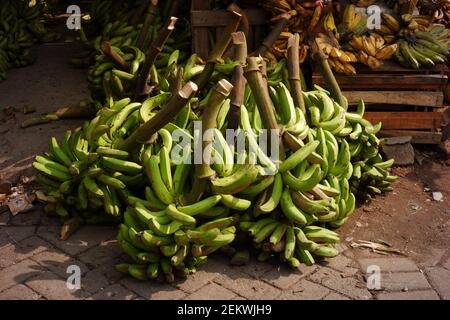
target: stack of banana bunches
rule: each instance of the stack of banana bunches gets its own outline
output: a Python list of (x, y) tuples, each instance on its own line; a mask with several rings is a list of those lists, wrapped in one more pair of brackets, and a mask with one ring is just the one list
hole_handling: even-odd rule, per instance
[[(449, 30), (442, 24), (433, 23), (434, 18), (430, 16), (405, 14), (400, 14), (393, 10), (381, 13), (381, 25), (369, 31), (367, 14), (360, 10), (372, 4), (373, 1), (358, 1), (359, 8), (353, 4), (347, 4), (339, 15), (329, 4), (328, 10), (317, 3), (302, 2), (282, 0), (268, 0), (262, 2), (262, 6), (273, 15), (272, 21), (277, 21), (283, 14), (288, 13), (292, 16), (283, 32), (265, 57), (275, 61), (285, 58), (287, 53), (287, 40), (294, 32), (299, 32), (304, 43), (300, 50), (301, 61), (306, 59), (309, 47), (307, 34), (315, 33), (318, 45), (329, 58), (329, 63), (334, 72), (349, 74), (356, 74), (355, 64), (360, 63), (375, 69), (383, 66), (383, 61), (394, 58), (396, 62), (407, 68), (431, 67), (439, 63), (446, 63), (449, 52)], [(340, 23), (335, 23), (335, 16)]]
[[(152, 23), (146, 31), (145, 41), (139, 43), (145, 18), (145, 10), (159, 1), (138, 1), (118, 2), (120, 6), (118, 11), (112, 1), (98, 1), (93, 1), (90, 11), (91, 20), (85, 23), (84, 27), (80, 31), (80, 39), (85, 47), (70, 60), (73, 65), (81, 67), (88, 67), (87, 79), (92, 98), (101, 105), (105, 101), (111, 101), (111, 98), (120, 99), (127, 96), (134, 88), (135, 78), (144, 61), (144, 53), (154, 39), (158, 31), (163, 27), (164, 13), (170, 1), (159, 2), (163, 5), (156, 6), (152, 14), (154, 18)], [(172, 63), (174, 59), (184, 61), (188, 58), (191, 46), (189, 32), (180, 32), (178, 28), (164, 46), (164, 50), (158, 57), (154, 67), (159, 68)], [(124, 63), (120, 65), (108, 55), (106, 54), (102, 45), (106, 41), (110, 48), (123, 59)], [(141, 2), (149, 5), (142, 10)], [(89, 37), (84, 29), (91, 30)], [(178, 25), (184, 22), (179, 20)]]
[(23, 67), (32, 63), (35, 60), (31, 53), (31, 48), (35, 42), (49, 42), (57, 40), (59, 35), (53, 32), (47, 31), (44, 25), (40, 20), (42, 15), (42, 7), (34, 2), (27, 0), (3, 0), (0, 6), (0, 81), (7, 79), (7, 71), (14, 67)]
[[(209, 255), (218, 250), (236, 259), (251, 245), (259, 261), (278, 259), (296, 268), (302, 263), (313, 265), (317, 259), (336, 257), (340, 238), (334, 230), (343, 225), (354, 211), (357, 198), (365, 200), (391, 190), (390, 184), (397, 178), (389, 173), (393, 160), (384, 160), (379, 151), (381, 141), (376, 137), (382, 123), (372, 124), (364, 119), (364, 102), (360, 102), (356, 111), (350, 112), (331, 98), (329, 92), (319, 87), (303, 93), (307, 113), (294, 104), (288, 81), (284, 82), (285, 60), (267, 67), (268, 87), (251, 88), (247, 83), (242, 104), (237, 113), (237, 126), (244, 134), (245, 153), (230, 144), (226, 134), (235, 106), (230, 102), (231, 75), (236, 63), (216, 64), (214, 75), (206, 86), (195, 95), (146, 143), (126, 143), (156, 118), (164, 117), (171, 104), (174, 89), (161, 86), (153, 96), (141, 102), (134, 102), (129, 98), (116, 100), (100, 109), (95, 118), (76, 130), (67, 132), (61, 140), (51, 139), (48, 152), (37, 157), (33, 165), (38, 172), (36, 178), (45, 191), (37, 193), (38, 200), (46, 203), (44, 213), (61, 217), (65, 226), (111, 222), (120, 225), (116, 240), (130, 259), (116, 266), (117, 270), (140, 280), (160, 278), (173, 282), (176, 276), (185, 277), (207, 261)], [(266, 119), (256, 96), (262, 92), (267, 94), (269, 111), (276, 123), (298, 148), (292, 149), (285, 145), (277, 159), (271, 159), (258, 143)], [(195, 150), (199, 143), (195, 138), (196, 121), (200, 121), (204, 129), (214, 129), (214, 138), (207, 153), (216, 160), (211, 164), (194, 162)], [(191, 80), (206, 67), (194, 55), (185, 63), (159, 69), (162, 74), (177, 75), (180, 68), (184, 68), (183, 87), (195, 87)], [(249, 58), (261, 64), (262, 58)], [(180, 159), (179, 153), (181, 149), (186, 151)]]

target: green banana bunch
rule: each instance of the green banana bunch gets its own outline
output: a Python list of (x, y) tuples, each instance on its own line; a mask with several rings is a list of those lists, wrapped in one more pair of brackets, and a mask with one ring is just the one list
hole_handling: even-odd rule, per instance
[(4, 0), (1, 5), (0, 12), (0, 81), (6, 79), (8, 70), (13, 67), (24, 67), (34, 62), (35, 58), (31, 53), (31, 48), (37, 41), (42, 42), (51, 42), (59, 39), (59, 34), (48, 31), (44, 25), (40, 20), (42, 15), (42, 7), (41, 3), (30, 6), (29, 0), (21, 0), (17, 1), (9, 0)]
[(450, 52), (450, 43), (448, 39), (448, 32), (444, 25), (437, 24), (432, 24), (427, 30), (421, 31), (417, 30), (410, 34), (405, 35), (405, 39), (398, 40), (399, 49), (394, 56), (395, 60), (401, 65), (407, 68), (417, 69), (421, 67), (432, 67), (436, 64), (447, 62), (447, 57)]
[[(152, 14), (154, 18), (151, 25), (143, 31), (147, 9), (154, 5), (149, 2), (138, 0), (116, 2), (110, 1), (95, 1), (91, 4), (89, 21), (83, 21), (83, 25), (79, 32), (83, 47), (81, 51), (73, 56), (71, 60), (72, 64), (79, 67), (88, 67), (87, 76), (92, 98), (102, 106), (105, 101), (111, 103), (112, 98), (121, 99), (130, 96), (135, 88), (137, 74), (144, 62), (147, 50), (159, 31), (163, 26), (171, 1), (160, 2)], [(168, 88), (166, 67), (186, 59), (190, 48), (189, 33), (177, 29), (168, 40), (157, 58), (150, 81), (155, 85), (160, 85), (166, 92)], [(122, 59), (122, 63), (112, 59), (104, 50), (106, 46)]]
[[(317, 257), (334, 257), (339, 253), (335, 247), (340, 237), (331, 229), (340, 227), (354, 211), (357, 199), (392, 190), (389, 184), (397, 178), (389, 173), (393, 160), (384, 160), (379, 153), (380, 141), (376, 136), (382, 124), (373, 125), (364, 118), (365, 107), (363, 101), (351, 112), (331, 98), (329, 92), (319, 87), (304, 93), (306, 114), (298, 109), (291, 94), (284, 62), (268, 70), (268, 94), (276, 123), (282, 129), (280, 139), (289, 138), (279, 159), (271, 159), (258, 143), (265, 127), (264, 116), (259, 110), (257, 94), (247, 83), (238, 123), (247, 152), (237, 152), (226, 138), (230, 105), (230, 86), (226, 80), (236, 64), (228, 59), (215, 65), (213, 75), (200, 95), (191, 99), (144, 144), (140, 142), (122, 150), (123, 142), (158, 115), (164, 114), (173, 93), (172, 82), (162, 83), (184, 68), (183, 82), (194, 80), (206, 67), (194, 54), (182, 65), (174, 50), (169, 63), (155, 70), (156, 78), (161, 81), (153, 96), (141, 102), (132, 101), (126, 89), (123, 96), (112, 94), (93, 119), (77, 130), (66, 133), (62, 140), (51, 139), (48, 153), (37, 157), (34, 166), (39, 172), (37, 178), (46, 191), (38, 197), (64, 221), (80, 216), (86, 223), (102, 221), (99, 217), (120, 223), (117, 241), (130, 260), (116, 266), (117, 270), (140, 280), (163, 278), (170, 283), (177, 276), (187, 276), (207, 261), (207, 256), (217, 251), (237, 255), (242, 251), (233, 248), (250, 241), (259, 252), (258, 260), (264, 260), (276, 256), (295, 268), (302, 262), (311, 266)], [(207, 154), (215, 160), (210, 164), (195, 164), (194, 121), (201, 121), (204, 128), (214, 130)], [(186, 129), (183, 134), (189, 148), (182, 163), (175, 159), (179, 146), (171, 134), (178, 129)], [(128, 71), (111, 70), (110, 74), (124, 77)]]

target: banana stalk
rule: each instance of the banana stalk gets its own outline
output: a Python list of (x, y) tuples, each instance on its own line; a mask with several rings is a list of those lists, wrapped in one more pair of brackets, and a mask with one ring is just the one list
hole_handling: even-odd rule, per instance
[(289, 77), (289, 81), (294, 102), (296, 107), (299, 107), (304, 114), (306, 114), (305, 104), (304, 102), (302, 89), (300, 72), (299, 53), (299, 42), (300, 38), (298, 33), (297, 33), (288, 39), (288, 50), (287, 65)]
[(280, 18), (274, 26), (261, 45), (252, 55), (257, 57), (260, 56), (264, 56), (267, 51), (272, 47), (275, 42), (279, 37), (281, 33), (284, 29), (291, 18), (291, 15), (287, 13), (283, 13)]
[(244, 72), (243, 65), (245, 64), (247, 55), (247, 44), (245, 34), (242, 32), (237, 32), (232, 34), (232, 39), (235, 47), (235, 51), (234, 60), (239, 61), (240, 65), (236, 66), (233, 72), (231, 82), (233, 86), (233, 90), (231, 92), (231, 98), (230, 109), (227, 117), (228, 123), (228, 128), (235, 130), (239, 127), (239, 122), (240, 106), (244, 103), (245, 87), (246, 81), (244, 77)]
[(165, 27), (161, 30), (156, 38), (151, 45), (149, 52), (147, 52), (145, 63), (142, 68), (140, 72), (138, 77), (135, 95), (136, 98), (147, 97), (149, 90), (147, 83), (152, 68), (159, 54), (161, 53), (164, 46), (174, 29), (178, 18), (174, 17), (170, 17)]
[(143, 124), (126, 139), (118, 144), (117, 149), (124, 150), (130, 150), (137, 144), (135, 143), (144, 144), (157, 132), (170, 122), (189, 101), (195, 94), (199, 90), (196, 84), (192, 82), (188, 82), (178, 93), (171, 98), (162, 111), (158, 112), (155, 116), (145, 123)]

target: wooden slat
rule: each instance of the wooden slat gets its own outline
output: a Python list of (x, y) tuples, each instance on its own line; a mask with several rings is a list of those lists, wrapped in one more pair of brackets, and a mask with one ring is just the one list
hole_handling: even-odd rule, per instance
[(442, 92), (433, 92), (411, 91), (343, 91), (344, 96), (346, 97), (350, 105), (357, 104), (362, 99), (367, 104), (378, 104), (401, 105), (408, 105), (430, 107), (440, 108), (443, 104), (444, 96)]
[[(403, 90), (407, 89), (414, 90), (442, 90), (447, 82), (447, 76), (443, 75), (426, 75), (416, 74), (412, 75), (408, 74), (393, 74), (389, 75), (385, 74), (355, 74), (357, 75), (347, 76), (337, 75), (336, 79), (342, 90), (351, 89), (349, 90), (359, 89), (382, 90), (382, 89)], [(317, 74), (313, 74), (313, 83), (324, 86), (323, 78)]]
[(378, 134), (382, 137), (386, 137), (407, 136), (412, 136), (412, 143), (417, 144), (441, 144), (442, 134), (439, 132), (419, 131), (407, 130), (383, 130)]
[(441, 128), (444, 120), (443, 117), (443, 113), (439, 112), (366, 112), (363, 117), (373, 123), (382, 122), (382, 127), (384, 130), (389, 129), (432, 129), (436, 130)]
[(448, 67), (444, 64), (438, 64), (430, 68), (425, 68), (415, 69), (405, 68), (401, 66), (397, 63), (391, 60), (387, 60), (389, 61), (384, 61), (383, 65), (379, 68), (375, 69), (372, 69), (365, 65), (361, 64), (356, 64), (355, 67), (357, 73), (362, 74), (391, 74), (395, 73), (410, 74), (446, 74), (448, 71)]
[[(225, 10), (212, 10), (208, 11), (202, 10), (198, 10), (196, 8), (191, 11), (191, 23), (193, 27), (223, 27), (227, 25), (231, 18), (231, 13)], [(247, 16), (249, 21), (249, 24), (254, 25), (263, 25), (267, 23), (268, 19), (268, 15), (264, 10), (260, 9), (247, 9), (243, 10)], [(201, 1), (204, 2), (209, 2), (207, 1)]]
[[(192, 40), (193, 52), (197, 53), (201, 57), (205, 59), (208, 55), (209, 50), (208, 31), (208, 27), (192, 27)], [(191, 20), (192, 18), (192, 13), (196, 10), (210, 10), (210, 1), (200, 0), (192, 0), (191, 7)]]

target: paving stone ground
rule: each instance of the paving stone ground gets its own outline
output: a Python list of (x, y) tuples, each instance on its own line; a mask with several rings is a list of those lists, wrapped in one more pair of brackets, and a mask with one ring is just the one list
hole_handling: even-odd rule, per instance
[[(141, 282), (116, 272), (112, 266), (125, 259), (115, 240), (115, 227), (86, 227), (80, 230), (67, 241), (63, 242), (58, 239), (58, 227), (53, 223), (47, 223), (35, 226), (21, 216), (20, 225), (16, 223), (0, 225), (0, 300), (15, 299), (169, 299), (218, 299), (231, 300), (254, 299), (278, 299), (301, 300), (315, 299), (334, 300), (361, 299), (406, 299), (421, 300), (450, 299), (450, 251), (438, 253), (440, 258), (420, 266), (407, 257), (395, 256), (381, 256), (374, 258), (359, 257), (358, 252), (341, 244), (338, 249), (344, 253), (335, 258), (322, 261), (311, 267), (302, 265), (296, 271), (281, 265), (253, 261), (244, 266), (230, 266), (222, 256), (213, 256), (207, 264), (199, 269), (197, 273), (185, 279), (169, 284), (158, 282)], [(68, 276), (67, 269), (71, 265), (77, 265), (81, 274), (81, 290), (68, 290), (66, 282)], [(31, 214), (30, 219), (36, 220)]]

